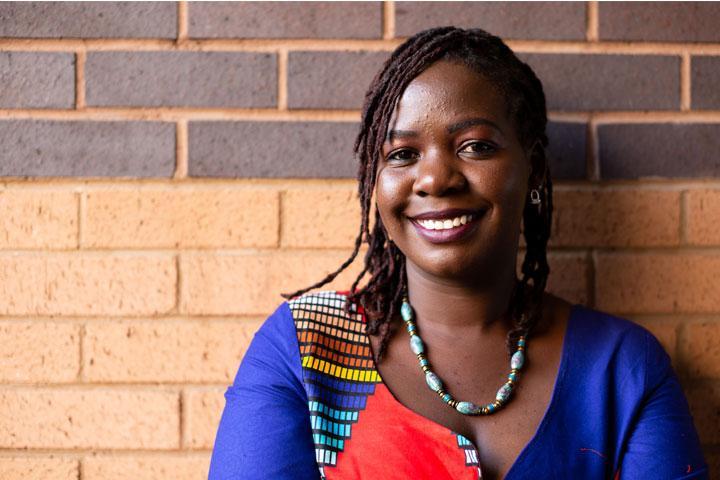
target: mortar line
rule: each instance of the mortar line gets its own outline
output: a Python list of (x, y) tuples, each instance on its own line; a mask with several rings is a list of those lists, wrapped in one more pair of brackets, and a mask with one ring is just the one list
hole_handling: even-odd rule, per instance
[(586, 35), (586, 40), (589, 42), (598, 42), (599, 38), (599, 6), (597, 1), (590, 1), (586, 3), (587, 8), (586, 15), (587, 26)]
[(87, 55), (85, 50), (79, 48), (75, 53), (75, 110), (82, 110), (86, 108), (85, 74), (85, 67)]
[[(70, 109), (0, 109), (0, 119), (33, 120), (94, 121), (125, 121), (176, 122), (183, 120), (211, 121), (218, 120), (230, 121), (297, 122), (328, 122), (357, 123), (360, 119), (361, 110), (339, 109), (335, 110), (307, 109), (294, 109), (283, 111), (273, 108), (238, 108), (232, 109), (210, 108), (165, 107), (111, 108), (85, 108), (81, 111)], [(591, 116), (598, 123), (659, 123), (663, 122), (682, 123), (720, 123), (720, 110), (690, 110), (686, 111), (674, 110), (627, 110), (605, 111), (580, 110), (578, 111), (549, 111), (548, 118), (557, 121), (582, 122)]]
[(173, 176), (173, 180), (180, 180), (188, 177), (189, 150), (188, 125), (188, 121), (185, 119), (179, 119), (176, 123), (176, 146), (175, 157), (176, 161), (175, 170)]
[(285, 199), (285, 190), (281, 190), (277, 193), (278, 197), (278, 226), (277, 233), (278, 237), (276, 245), (277, 248), (283, 248), (284, 244), (283, 239), (284, 232), (283, 231), (283, 223), (284, 215), (283, 215)]
[(383, 39), (387, 40), (394, 39), (395, 35), (396, 25), (395, 8), (395, 4), (394, 0), (385, 0), (382, 6), (383, 10), (382, 15), (382, 33)]
[(679, 237), (681, 245), (689, 245), (688, 241), (687, 208), (687, 199), (688, 191), (684, 190), (680, 192), (679, 219)]
[(277, 110), (282, 111), (288, 111), (288, 50), (285, 48), (280, 48), (277, 53)]
[(78, 197), (77, 216), (78, 214), (77, 223), (77, 245), (75, 250), (82, 250), (85, 243), (84, 234), (85, 220), (87, 208), (87, 192), (83, 190), (79, 191), (81, 192), (77, 192)]
[(683, 111), (689, 111), (691, 108), (691, 59), (689, 53), (686, 52), (681, 55), (680, 74), (680, 109)]
[[(30, 38), (16, 39), (0, 38), (0, 51), (26, 51), (73, 52), (78, 50), (101, 51), (184, 51), (275, 52), (280, 48), (286, 48), (290, 51), (300, 50), (307, 51), (392, 51), (403, 42), (403, 38), (372, 39), (322, 38), (250, 39), (194, 39), (188, 38), (179, 43), (177, 37), (169, 39), (34, 39)], [(587, 19), (586, 21), (586, 34), (582, 40), (507, 40), (506, 42), (511, 49), (522, 52), (559, 53), (614, 53), (660, 55), (677, 55), (687, 52), (694, 55), (720, 55), (720, 42), (708, 43), (676, 42), (616, 41), (587, 41)]]
[(600, 154), (599, 139), (595, 117), (591, 116), (587, 124), (586, 135), (586, 164), (588, 179), (592, 181), (601, 181)]
[(176, 43), (178, 46), (184, 43), (188, 40), (188, 3), (185, 1), (179, 1), (177, 5), (177, 32)]

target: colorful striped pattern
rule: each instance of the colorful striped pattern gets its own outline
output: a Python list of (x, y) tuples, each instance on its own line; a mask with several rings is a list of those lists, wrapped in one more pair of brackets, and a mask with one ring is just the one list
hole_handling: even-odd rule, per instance
[[(376, 384), (382, 384), (382, 379), (374, 364), (369, 339), (366, 333), (363, 316), (354, 305), (350, 316), (344, 310), (346, 295), (331, 290), (302, 295), (288, 302), (295, 324), (300, 351), (304, 385), (306, 389), (317, 462), (322, 479), (326, 480), (326, 467), (336, 467), (339, 454), (345, 450), (347, 440), (351, 439), (353, 426), (357, 424), (370, 396), (375, 394)], [(480, 479), (481, 475), (477, 452), (471, 442), (461, 435), (453, 432), (457, 439), (457, 446), (465, 453), (465, 467), (475, 467)]]
[(359, 412), (365, 408), (367, 397), (375, 392), (375, 385), (382, 381), (374, 366), (368, 338), (365, 333), (361, 315), (357, 313), (351, 317), (344, 312), (345, 297), (335, 292), (321, 292), (302, 296), (288, 302), (295, 322), (300, 350), (305, 385), (308, 395), (310, 415), (317, 461), (322, 478), (325, 479), (325, 466), (337, 465), (337, 453), (344, 450), (346, 439), (351, 437), (352, 426), (359, 420)]

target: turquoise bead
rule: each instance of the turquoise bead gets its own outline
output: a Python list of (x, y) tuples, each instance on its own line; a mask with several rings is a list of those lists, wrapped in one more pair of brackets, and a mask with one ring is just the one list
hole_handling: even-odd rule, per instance
[(496, 400), (503, 402), (505, 402), (509, 397), (512, 390), (512, 387), (508, 384), (506, 383), (499, 389), (496, 396)]
[(427, 359), (424, 358), (420, 360), (420, 365), (423, 366), (428, 366), (428, 364), (429, 364)]
[(416, 328), (414, 324), (407, 324), (407, 329), (410, 334), (414, 334), (416, 332)]
[(401, 308), (401, 315), (403, 319), (403, 320), (407, 321), (412, 319), (412, 310), (411, 306), (407, 303), (403, 301)]
[(470, 415), (474, 415), (480, 413), (481, 407), (478, 406), (471, 402), (461, 401), (456, 405), (456, 410), (463, 414)]
[(516, 351), (513, 355), (511, 359), (511, 368), (514, 369), (519, 369), (523, 366), (524, 362), (524, 355), (522, 351)]
[(424, 353), (424, 345), (420, 337), (416, 335), (412, 335), (410, 340), (411, 348), (411, 349), (415, 355), (419, 354)]
[(488, 413), (493, 412), (495, 409), (496, 408), (494, 404), (487, 404), (486, 407), (488, 411)]
[(438, 376), (429, 370), (426, 374), (426, 382), (430, 388), (432, 390), (436, 392), (442, 388), (442, 383)]
[(447, 403), (451, 400), (452, 400), (452, 396), (448, 393), (445, 393), (441, 399)]
[(523, 346), (524, 348), (525, 344), (525, 340), (524, 338), (520, 338), (518, 342), (518, 346)]
[(510, 373), (508, 376), (508, 380), (510, 380), (515, 381), (516, 379), (516, 374), (514, 373)]

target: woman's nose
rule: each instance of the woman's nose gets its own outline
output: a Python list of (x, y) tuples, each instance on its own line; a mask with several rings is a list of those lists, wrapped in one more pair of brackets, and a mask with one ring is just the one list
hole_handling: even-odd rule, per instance
[(457, 160), (452, 153), (436, 150), (427, 154), (417, 162), (417, 175), (413, 187), (413, 192), (421, 196), (429, 195), (434, 196), (441, 196), (462, 190), (466, 186), (467, 182), (457, 163)]

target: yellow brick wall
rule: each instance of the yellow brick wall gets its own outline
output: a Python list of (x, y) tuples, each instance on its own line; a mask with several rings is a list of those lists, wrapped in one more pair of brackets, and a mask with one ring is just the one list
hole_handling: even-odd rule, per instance
[[(358, 228), (359, 214), (354, 180), (200, 179), (188, 177), (188, 121), (196, 119), (253, 120), (270, 119), (358, 121), (359, 111), (287, 110), (287, 52), (295, 50), (393, 50), (402, 40), (394, 38), (392, 1), (384, 9), (384, 40), (281, 39), (277, 40), (188, 40), (186, 4), (180, 2), (178, 40), (66, 39), (0, 40), (1, 51), (63, 51), (77, 54), (76, 103), (74, 110), (0, 109), (3, 119), (163, 120), (176, 123), (177, 163), (174, 177), (168, 180), (56, 178), (3, 178), (0, 187), (0, 479), (198, 479), (205, 478), (224, 393), (258, 324), (282, 301), (278, 294), (312, 284), (347, 258)], [(640, 181), (555, 181), (555, 228), (549, 254), (552, 272), (547, 289), (570, 300), (633, 319), (654, 331), (669, 353), (686, 389), (709, 462), (716, 468), (720, 463), (720, 187), (717, 179), (644, 179)], [(278, 109), (126, 108), (88, 108), (85, 104), (83, 60), (88, 51), (115, 50), (264, 51), (279, 53)], [(510, 41), (511, 48), (523, 52), (567, 52), (679, 54), (683, 60), (705, 48), (720, 54), (720, 45), (700, 46), (689, 43), (597, 42), (597, 4), (590, 2), (586, 42)], [(588, 121), (589, 149), (597, 144), (594, 127), (605, 122), (664, 121), (720, 121), (720, 112), (689, 112), (690, 77), (685, 67), (681, 77), (683, 108), (680, 112), (550, 112), (550, 119)], [(358, 271), (358, 262), (331, 285), (346, 290)]]

